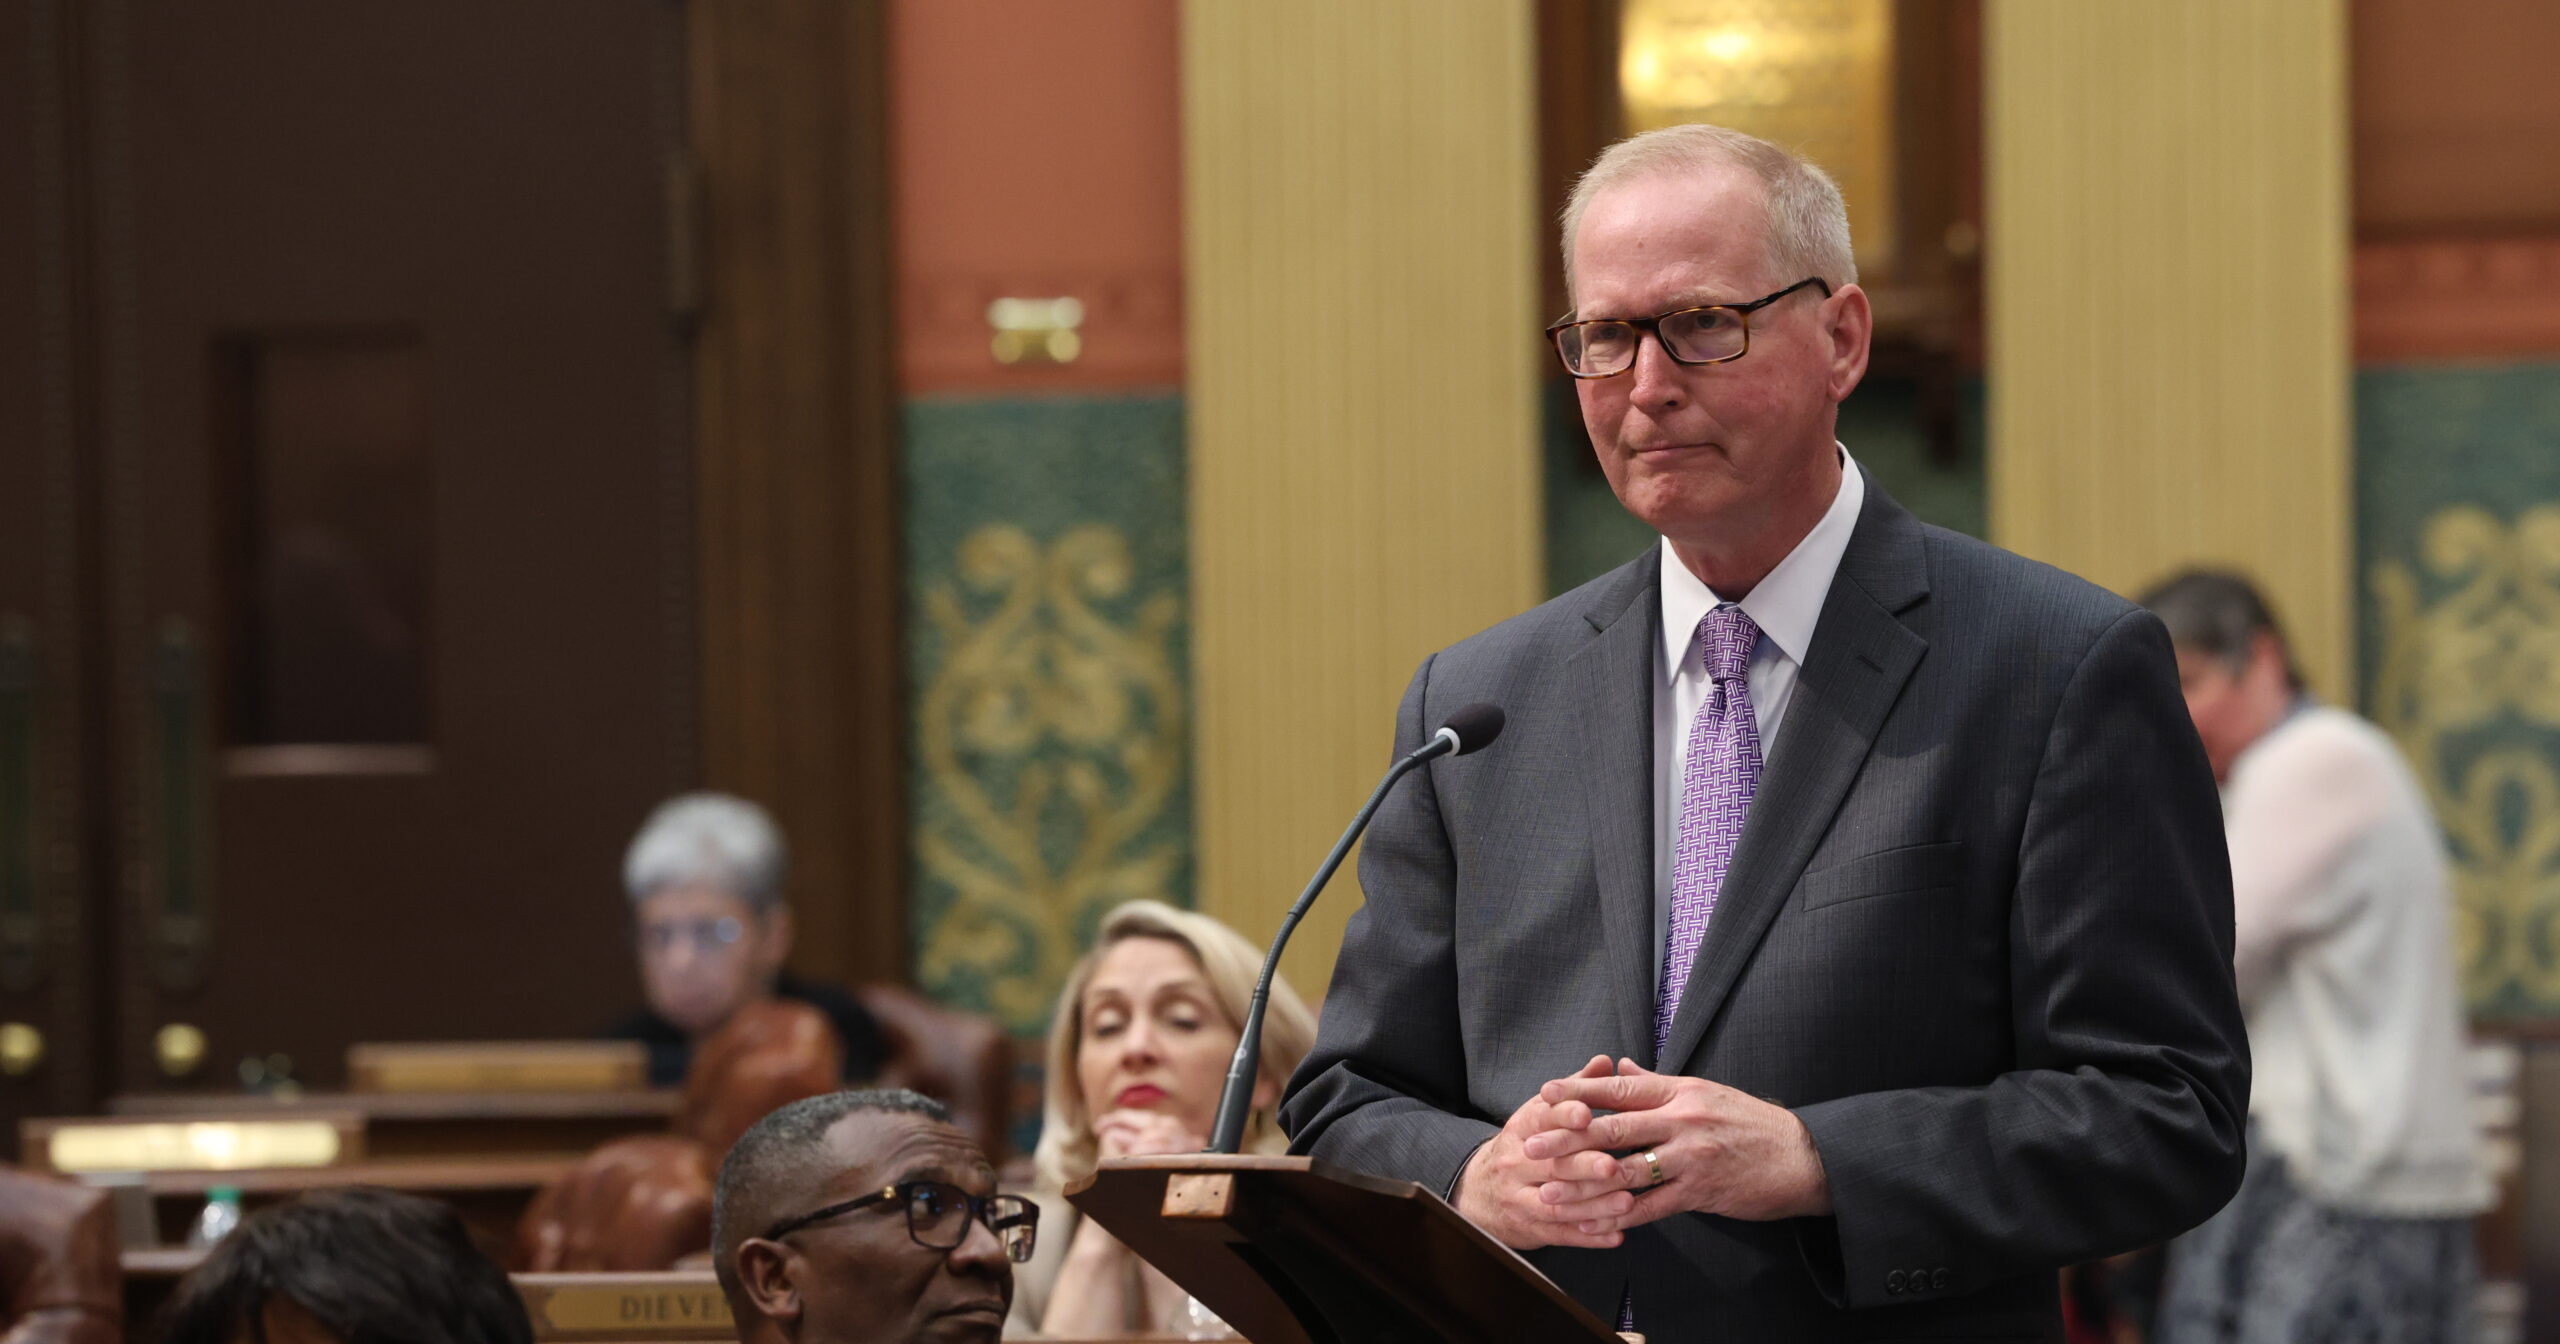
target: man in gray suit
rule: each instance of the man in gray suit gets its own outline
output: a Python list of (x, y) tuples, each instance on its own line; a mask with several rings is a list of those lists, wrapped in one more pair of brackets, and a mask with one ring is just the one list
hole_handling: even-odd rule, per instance
[(2168, 638), (2147, 612), (2068, 575), (1916, 521), (1867, 480), (1833, 437), (1837, 406), (1865, 372), (1871, 323), (1837, 190), (1818, 169), (1747, 135), (1685, 126), (1613, 146), (1577, 187), (1566, 216), (1567, 273), (1578, 317), (1553, 332), (1612, 488), (1664, 541), (1631, 565), (1426, 659), (1401, 705), (1396, 746), (1417, 748), (1454, 708), (1482, 699), (1507, 707), (1510, 725), (1494, 750), (1438, 761), (1392, 794), (1365, 841), (1362, 888), (1311, 1053), (1281, 1110), (1300, 1152), (1434, 1187), (1595, 1311), (1663, 1339), (2060, 1338), (2056, 1268), (2169, 1237), (2219, 1209), (2239, 1181), (2249, 1066), (2233, 985), (2231, 888), (2212, 777), (2184, 711)]

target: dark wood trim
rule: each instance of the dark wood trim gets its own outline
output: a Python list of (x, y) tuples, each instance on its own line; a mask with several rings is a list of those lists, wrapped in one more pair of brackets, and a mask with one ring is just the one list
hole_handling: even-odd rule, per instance
[(696, 369), (698, 598), (705, 777), (773, 807), (793, 846), (791, 892), (799, 931), (794, 963), (806, 973), (844, 981), (907, 981), (909, 960), (897, 410), (894, 391), (884, 4), (876, 0), (694, 0), (688, 18), (690, 134), (699, 186), (700, 299)]
[(1625, 134), (1624, 111), (1618, 85), (1620, 42), (1620, 0), (1538, 0), (1536, 8), (1537, 39), (1539, 270), (1541, 289), (1541, 321), (1562, 314), (1567, 307), (1561, 272), (1559, 214), (1574, 182), (1605, 147)]
[[(102, 845), (113, 810), (100, 763), (107, 748), (99, 683), (104, 625), (99, 611), (93, 306), (88, 285), (89, 178), (86, 57), (92, 7), (59, 0), (33, 0), (12, 17), (0, 98), (10, 104), (9, 152), (25, 175), (13, 178), (8, 263), (21, 268), (28, 306), (11, 314), (3, 345), (28, 381), (27, 421), (11, 424), (9, 452), (25, 452), (33, 488), (9, 513), (33, 538), (34, 567), (12, 577), (0, 605), (24, 640), (34, 793), (29, 816), (10, 819), (28, 844), (37, 950), (22, 982), (0, 986), (0, 1016), (39, 1030), (43, 1055), (30, 1076), (0, 1080), (0, 1117), (86, 1108), (103, 1095), (113, 1048), (108, 1022), (110, 904)], [(17, 1154), (15, 1124), (0, 1134), (0, 1160)]]
[(2547, 1017), (2515, 1017), (2475, 1018), (2470, 1024), (2470, 1033), (2474, 1040), (2504, 1039), (2539, 1048), (2560, 1048), (2560, 1018)]
[[(1902, 347), (1928, 368), (1922, 378), (1945, 386), (1938, 395), (1951, 403), (1956, 375), (1981, 372), (1982, 64), (1979, 0), (1909, 0), (1894, 7), (1892, 136), (1895, 249), (1861, 276), (1877, 308), (1877, 344)], [(1941, 447), (1951, 448), (1952, 426), (1936, 426), (1929, 432)]]

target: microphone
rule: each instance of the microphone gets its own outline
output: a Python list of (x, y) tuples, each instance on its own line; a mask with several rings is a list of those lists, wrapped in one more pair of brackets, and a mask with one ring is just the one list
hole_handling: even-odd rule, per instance
[(1490, 745), (1501, 734), (1506, 722), (1505, 713), (1500, 707), (1486, 702), (1478, 702), (1463, 707), (1449, 716), (1431, 742), (1414, 755), (1417, 760), (1428, 760), (1441, 754), (1466, 755)]
[(1494, 743), (1504, 728), (1507, 716), (1498, 705), (1477, 701), (1454, 712), (1422, 747), (1395, 762), (1334, 846), (1306, 888), (1286, 914), (1264, 962), (1223, 1087), (1208, 1152), (1216, 1154), (1238, 1153), (1258, 1071), (1263, 1020), (1281, 954), (1300, 920), (1329, 881), (1394, 784), (1406, 774), (1439, 757), (1470, 754)]

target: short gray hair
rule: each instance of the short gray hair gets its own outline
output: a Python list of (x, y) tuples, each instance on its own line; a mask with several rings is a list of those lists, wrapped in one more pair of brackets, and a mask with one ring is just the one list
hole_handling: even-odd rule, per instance
[(781, 905), (788, 853), (772, 816), (753, 802), (724, 793), (698, 792), (673, 798), (654, 809), (628, 848), (624, 865), (624, 884), (635, 905), (661, 889), (698, 882), (714, 884), (735, 895), (760, 912)]
[(716, 1278), (735, 1303), (738, 1286), (736, 1260), (740, 1243), (760, 1233), (773, 1217), (772, 1203), (786, 1189), (813, 1189), (821, 1178), (810, 1169), (810, 1158), (836, 1123), (857, 1113), (916, 1114), (941, 1125), (953, 1125), (952, 1114), (943, 1102), (906, 1089), (865, 1089), (834, 1092), (791, 1102), (762, 1117), (740, 1137), (719, 1163), (714, 1190), (712, 1248)]
[(1659, 128), (1624, 139), (1608, 147), (1578, 179), (1562, 211), (1561, 250), (1568, 295), (1572, 290), (1574, 249), (1580, 221), (1591, 200), (1607, 189), (1649, 176), (1703, 173), (1720, 167), (1749, 171), (1761, 184), (1766, 211), (1768, 256), (1782, 283), (1817, 275), (1835, 289), (1857, 280), (1845, 203), (1836, 182), (1819, 166), (1771, 142), (1728, 128), (1700, 123)]

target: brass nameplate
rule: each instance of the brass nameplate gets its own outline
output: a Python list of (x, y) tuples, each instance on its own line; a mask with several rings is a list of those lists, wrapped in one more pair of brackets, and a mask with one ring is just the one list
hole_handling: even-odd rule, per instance
[(1234, 1181), (1232, 1172), (1180, 1173), (1169, 1177), (1160, 1213), (1163, 1218), (1217, 1220), (1229, 1216), (1233, 1205)]
[(338, 1127), (324, 1120), (274, 1120), (147, 1123), (66, 1124), (53, 1129), (46, 1142), (49, 1167), (64, 1173), (135, 1172), (326, 1167), (340, 1161), (343, 1145)]
[(631, 1340), (736, 1339), (736, 1326), (728, 1305), (716, 1285), (675, 1285), (661, 1283), (520, 1285), (538, 1340), (568, 1341), (586, 1339)]
[(350, 1087), (355, 1091), (377, 1093), (547, 1092), (612, 1092), (646, 1087), (646, 1053), (641, 1043), (625, 1041), (529, 1041), (493, 1042), (368, 1043), (351, 1046), (348, 1053)]

